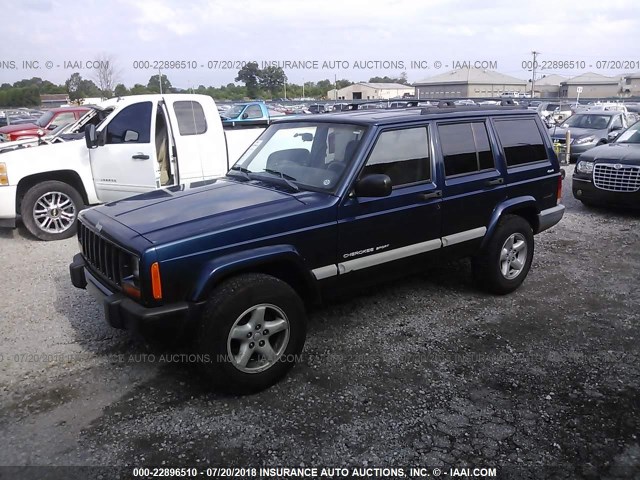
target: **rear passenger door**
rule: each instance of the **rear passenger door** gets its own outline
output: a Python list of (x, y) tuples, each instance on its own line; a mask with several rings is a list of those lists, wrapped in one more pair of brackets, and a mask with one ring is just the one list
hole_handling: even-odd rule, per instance
[(491, 144), (489, 128), (485, 119), (469, 119), (465, 120), (436, 122), (438, 135), (438, 148), (441, 156), (444, 181), (442, 213), (442, 235), (443, 247), (480, 239), (484, 236), (492, 213), (496, 205), (506, 198), (505, 178), (496, 161), (496, 152)]
[(492, 120), (502, 157), (506, 166), (507, 198), (534, 196), (542, 208), (549, 208), (555, 206), (557, 201), (558, 177), (559, 168), (551, 162), (552, 147), (547, 134), (533, 116), (525, 117), (518, 117), (511, 116), (503, 118), (496, 117)]
[(382, 130), (367, 155), (367, 159), (359, 178), (372, 174), (384, 174), (392, 178), (393, 190), (389, 196), (381, 198), (356, 197), (353, 193), (345, 199), (338, 212), (339, 230), (338, 264), (340, 276), (358, 270), (368, 274), (371, 267), (393, 264), (396, 260), (411, 259), (418, 255), (440, 248), (440, 208), (441, 194), (435, 181), (432, 159), (432, 150), (427, 125)]

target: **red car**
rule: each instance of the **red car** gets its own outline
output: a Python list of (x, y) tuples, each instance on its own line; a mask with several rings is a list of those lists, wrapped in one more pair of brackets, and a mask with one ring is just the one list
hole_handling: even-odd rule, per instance
[(40, 137), (48, 133), (49, 130), (53, 130), (59, 126), (74, 122), (86, 113), (90, 109), (86, 107), (61, 107), (46, 111), (35, 123), (30, 123), (10, 125), (0, 128), (0, 142), (4, 142), (36, 137)]

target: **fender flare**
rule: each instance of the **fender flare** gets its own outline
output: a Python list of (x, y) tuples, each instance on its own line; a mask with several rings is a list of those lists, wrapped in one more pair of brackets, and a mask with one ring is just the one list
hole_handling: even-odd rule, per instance
[(292, 245), (275, 245), (273, 246), (260, 247), (249, 250), (244, 250), (218, 257), (203, 264), (194, 287), (189, 297), (190, 301), (198, 302), (206, 300), (212, 289), (225, 278), (238, 272), (243, 272), (254, 268), (258, 270), (273, 264), (284, 264), (293, 269), (299, 274), (303, 280), (304, 285), (291, 285), (294, 289), (302, 287), (315, 295), (317, 291), (315, 278), (306, 266), (302, 257)]
[(535, 219), (530, 219), (535, 223), (531, 226), (535, 234), (538, 230), (537, 219), (537, 215), (539, 211), (536, 200), (533, 196), (527, 195), (513, 198), (503, 201), (496, 206), (493, 211), (485, 234), (481, 244), (481, 249), (485, 247), (490, 240), (501, 218), (505, 215), (513, 211), (525, 208), (534, 210), (536, 214)]

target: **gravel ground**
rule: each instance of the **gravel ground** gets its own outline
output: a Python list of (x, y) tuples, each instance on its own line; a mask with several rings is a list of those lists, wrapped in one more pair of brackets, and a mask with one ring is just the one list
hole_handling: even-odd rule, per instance
[(582, 207), (570, 194), (570, 170), (564, 185), (567, 213), (561, 224), (536, 237), (536, 252), (530, 276), (517, 292), (501, 298), (480, 293), (472, 286), (468, 262), (457, 262), (311, 312), (304, 359), (283, 382), (262, 393), (241, 398), (208, 391), (188, 365), (169, 355), (180, 351), (152, 346), (107, 326), (100, 308), (88, 293), (71, 287), (66, 268), (77, 248), (75, 239), (48, 244), (31, 240), (23, 230), (0, 231), (0, 295), (2, 299), (0, 363), (0, 428), (4, 448), (0, 449), (0, 465), (96, 465), (363, 466), (499, 467), (504, 478), (630, 478), (640, 474), (640, 327), (640, 214)]

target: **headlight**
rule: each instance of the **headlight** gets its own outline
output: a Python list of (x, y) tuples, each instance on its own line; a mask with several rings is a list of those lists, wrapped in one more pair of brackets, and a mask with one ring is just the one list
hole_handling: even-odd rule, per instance
[(8, 175), (7, 170), (6, 164), (4, 163), (0, 163), (0, 185), (9, 185)]
[(593, 172), (594, 166), (594, 162), (583, 161), (579, 161), (577, 165), (576, 166), (576, 171), (580, 173), (590, 174)]
[(577, 144), (575, 145), (591, 143), (595, 141), (595, 137), (593, 136), (586, 136), (588, 137), (584, 137), (576, 139), (573, 143)]
[(130, 296), (138, 299), (141, 297), (139, 277), (139, 258), (135, 256), (130, 256), (128, 264), (123, 271), (122, 286), (123, 291)]

